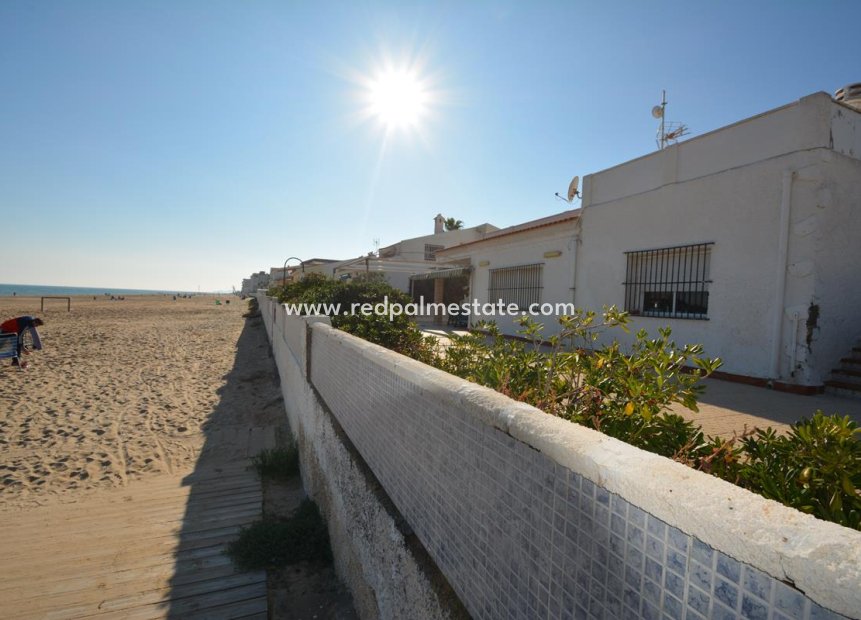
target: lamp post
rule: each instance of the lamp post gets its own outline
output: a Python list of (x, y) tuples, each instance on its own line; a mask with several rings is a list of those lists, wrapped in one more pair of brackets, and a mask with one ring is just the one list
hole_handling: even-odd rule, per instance
[[(294, 256), (286, 258), (282, 269), (282, 285), (286, 287), (287, 275), (286, 269), (287, 263), (291, 260), (295, 260), (299, 261), (303, 273), (304, 275), (304, 261)], [(276, 315), (276, 305), (273, 304), (273, 315), (272, 328), (274, 334)]]
[(284, 264), (282, 271), (282, 281), (283, 279), (282, 285), (286, 285), (287, 272), (286, 271), (287, 262), (291, 260), (296, 260), (300, 262), (301, 269), (304, 274), (304, 261), (303, 261), (297, 257), (292, 256), (285, 259)]

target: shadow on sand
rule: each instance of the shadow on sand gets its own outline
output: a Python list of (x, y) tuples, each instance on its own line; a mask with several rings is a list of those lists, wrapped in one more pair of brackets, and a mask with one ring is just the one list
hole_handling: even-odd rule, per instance
[(260, 480), (249, 466), (250, 458), (266, 448), (274, 447), (277, 428), (285, 422), (283, 403), (262, 321), (258, 316), (247, 319), (238, 341), (234, 364), (218, 393), (221, 399), (204, 426), (205, 442), (194, 471), (182, 481), (190, 489), (179, 536), (167, 614), (168, 618), (267, 618), (266, 573), (262, 571), (241, 573), (234, 570), (230, 559), (224, 553), (228, 543), (238, 535), (240, 529), (261, 517), (263, 499)]

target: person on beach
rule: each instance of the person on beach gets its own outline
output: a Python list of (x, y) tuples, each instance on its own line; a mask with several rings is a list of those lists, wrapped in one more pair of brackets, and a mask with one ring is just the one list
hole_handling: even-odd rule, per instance
[(26, 366), (26, 362), (19, 361), (21, 357), (24, 345), (24, 333), (28, 332), (32, 339), (33, 349), (38, 350), (42, 349), (41, 341), (36, 327), (44, 325), (44, 320), (27, 315), (10, 319), (0, 324), (0, 332), (7, 333), (14, 333), (18, 336), (17, 351), (17, 357), (13, 359), (12, 364), (21, 366), (22, 368)]

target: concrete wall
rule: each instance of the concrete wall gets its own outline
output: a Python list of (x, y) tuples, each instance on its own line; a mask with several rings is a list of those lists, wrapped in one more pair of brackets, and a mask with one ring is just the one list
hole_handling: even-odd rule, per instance
[[(283, 335), (277, 311), (269, 321), (290, 421), (302, 444), (303, 478), (329, 520), (341, 572), (362, 574), (362, 579), (347, 578), (368, 616), (376, 603), (380, 617), (437, 617), (441, 608), (415, 564), (389, 565), (389, 545), (377, 550), (392, 528), (363, 520), (363, 514), (379, 514), (379, 500), (367, 493), (355, 498), (350, 471), (365, 464), (381, 486), (381, 492), (403, 518), (470, 613), (476, 618), (726, 618), (801, 619), (854, 617), (861, 608), (861, 533), (807, 516), (712, 477), (560, 419), (318, 323), (306, 330), (303, 318), (285, 318), (283, 330), (305, 332), (310, 340)], [(342, 428), (348, 448), (338, 447), (336, 428)], [(345, 465), (342, 451), (353, 448), (353, 465)], [(300, 361), (304, 359), (311, 381), (305, 382)], [(261, 296), (264, 318), (272, 306)], [(301, 349), (288, 354), (288, 341)]]
[[(861, 161), (836, 154), (820, 167), (822, 177), (806, 176), (803, 170), (795, 185), (804, 189), (813, 205), (812, 214), (805, 219), (794, 220), (794, 236), (809, 239), (810, 248), (809, 260), (815, 267), (811, 302), (816, 304), (818, 311), (816, 326), (808, 328), (805, 321), (799, 326), (798, 355), (805, 355), (809, 361), (812, 382), (825, 378), (825, 374), (836, 365), (836, 361), (849, 354), (849, 350), (861, 337)], [(856, 146), (856, 156), (861, 155), (861, 148)], [(861, 122), (857, 134), (861, 139)]]
[(465, 618), (466, 614), (461, 604), (399, 514), (392, 506), (376, 480), (306, 379), (308, 356), (306, 345), (306, 325), (315, 320), (329, 322), (325, 317), (314, 319), (287, 316), (282, 307), (262, 292), (257, 297), (278, 369), (289, 424), (300, 450), (301, 470), (304, 489), (319, 506), (327, 521), (337, 573), (351, 591), (356, 609), (362, 618)]
[[(833, 102), (823, 93), (583, 179), (582, 244), (578, 255), (576, 305), (597, 310), (606, 304), (625, 305), (625, 252), (713, 241), (708, 321), (637, 317), (633, 326), (653, 332), (663, 325), (672, 326), (677, 341), (704, 344), (707, 355), (722, 357), (725, 372), (806, 385), (818, 385), (861, 334), (858, 294), (861, 289), (861, 243), (857, 242), (861, 210), (858, 198), (861, 179), (857, 157), (861, 115)], [(786, 256), (781, 253), (781, 234), (786, 237)], [(785, 273), (785, 291), (778, 285)]]
[(839, 105), (834, 105), (831, 109), (831, 147), (836, 152), (855, 159), (861, 159), (861, 125), (858, 121), (859, 110)]

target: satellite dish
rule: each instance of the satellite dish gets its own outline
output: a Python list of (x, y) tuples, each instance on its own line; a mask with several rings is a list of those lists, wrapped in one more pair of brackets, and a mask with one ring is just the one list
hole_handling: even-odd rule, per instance
[(568, 189), (567, 200), (570, 204), (573, 201), (574, 197), (578, 195), (579, 176), (574, 176), (570, 184)]
[(654, 118), (658, 119), (662, 118), (664, 113), (663, 111), (663, 107), (658, 105), (653, 107), (651, 113)]

